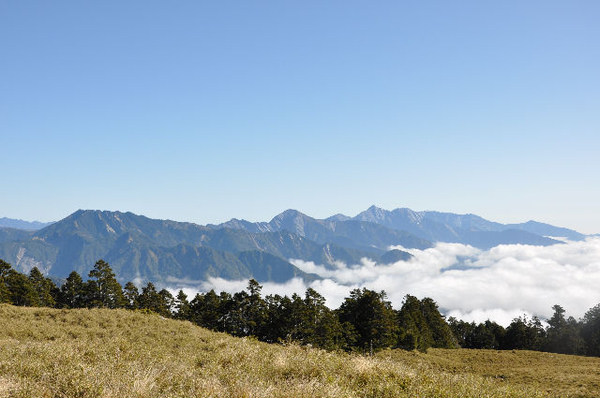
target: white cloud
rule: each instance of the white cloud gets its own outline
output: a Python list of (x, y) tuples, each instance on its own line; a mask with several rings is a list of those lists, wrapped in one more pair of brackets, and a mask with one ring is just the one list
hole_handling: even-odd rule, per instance
[[(405, 294), (433, 298), (447, 315), (471, 321), (481, 322), (489, 318), (505, 325), (519, 315), (537, 315), (544, 318), (552, 316), (552, 305), (559, 304), (564, 307), (568, 315), (581, 318), (587, 310), (600, 302), (600, 238), (590, 238), (585, 241), (564, 243), (546, 247), (522, 245), (501, 245), (485, 251), (461, 244), (441, 243), (432, 248), (424, 250), (408, 249), (414, 257), (410, 260), (384, 265), (365, 259), (355, 265), (340, 264), (333, 270), (317, 264), (300, 260), (289, 260), (304, 271), (318, 274), (324, 278), (309, 285), (325, 297), (330, 307), (337, 308), (352, 289), (365, 287), (379, 291), (384, 289), (395, 308), (399, 308)], [(303, 294), (307, 287), (300, 279), (293, 279), (284, 284), (264, 283), (263, 294)], [(199, 290), (205, 291), (210, 290), (234, 292), (244, 289), (248, 281), (228, 281), (218, 278), (212, 278), (198, 286)]]
[[(229, 280), (221, 278), (215, 278), (211, 277), (206, 281), (197, 281), (197, 285), (189, 284), (190, 280), (185, 280), (187, 286), (181, 287), (172, 286), (169, 290), (172, 292), (182, 290), (187, 294), (190, 300), (199, 292), (206, 292), (214, 289), (218, 293), (224, 291), (232, 294), (246, 289), (248, 285), (248, 280)], [(291, 296), (294, 292), (303, 295), (307, 287), (301, 278), (293, 278), (283, 284), (267, 282), (261, 284), (262, 288), (261, 294), (264, 296), (274, 294)]]
[(494, 320), (497, 323), (506, 327), (512, 322), (512, 320), (518, 317), (525, 316), (529, 319), (531, 319), (533, 314), (523, 309), (506, 310), (499, 308), (495, 308), (491, 309), (479, 309), (466, 313), (456, 310), (449, 311), (446, 315), (449, 317), (454, 317), (469, 322), (480, 323), (490, 319)]

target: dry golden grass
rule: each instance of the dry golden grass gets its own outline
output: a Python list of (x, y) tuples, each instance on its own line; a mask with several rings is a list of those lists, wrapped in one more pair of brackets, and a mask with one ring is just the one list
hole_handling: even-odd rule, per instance
[(549, 396), (600, 397), (600, 358), (575, 356), (529, 351), (462, 350), (430, 349), (426, 354), (417, 352), (395, 351), (388, 351), (378, 354), (382, 358), (394, 360), (425, 370), (446, 372), (454, 374), (472, 374), (495, 379), (517, 386), (533, 387), (540, 391), (546, 392)]
[(469, 366), (463, 350), (434, 350), (428, 355), (390, 351), (373, 358), (330, 352), (293, 345), (287, 346), (269, 345), (250, 339), (240, 339), (208, 331), (186, 322), (163, 319), (158, 316), (119, 310), (62, 310), (21, 308), (0, 304), (0, 397), (311, 397), (524, 397), (547, 396), (546, 391), (554, 385), (530, 383), (525, 379), (511, 380), (511, 373), (503, 380), (497, 377), (497, 370), (481, 371), (476, 359)]

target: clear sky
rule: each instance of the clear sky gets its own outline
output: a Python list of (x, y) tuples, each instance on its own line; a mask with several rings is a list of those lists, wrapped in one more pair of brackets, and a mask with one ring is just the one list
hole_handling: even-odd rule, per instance
[(223, 222), (233, 217), (265, 221), (289, 207), (319, 218), (341, 212), (352, 216), (374, 204), (387, 209), (400, 207), (476, 214), (500, 222), (543, 221), (589, 233), (600, 233), (600, 1), (585, 1), (347, 1), (15, 1), (0, 1), (0, 185), (0, 216), (53, 222), (79, 209), (117, 210), (202, 224)]

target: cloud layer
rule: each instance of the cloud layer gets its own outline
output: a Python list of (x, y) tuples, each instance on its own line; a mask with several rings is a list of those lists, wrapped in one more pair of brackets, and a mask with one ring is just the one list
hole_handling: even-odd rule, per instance
[[(587, 310), (600, 302), (600, 238), (595, 237), (579, 242), (568, 242), (547, 247), (522, 245), (501, 245), (485, 251), (461, 244), (440, 243), (431, 249), (422, 250), (397, 248), (411, 252), (413, 259), (385, 265), (377, 264), (364, 258), (360, 264), (350, 265), (338, 263), (335, 270), (327, 269), (321, 265), (299, 260), (289, 260), (304, 271), (318, 274), (324, 278), (307, 286), (299, 279), (293, 279), (284, 284), (264, 283), (263, 294), (302, 294), (310, 286), (326, 297), (328, 306), (336, 309), (353, 288), (362, 287), (377, 290), (385, 290), (394, 307), (399, 308), (406, 294), (434, 299), (446, 315), (477, 322), (492, 319), (506, 326), (514, 318), (522, 314), (535, 315), (545, 318), (552, 316), (551, 306), (558, 303), (565, 308), (568, 315), (581, 318)], [(231, 281), (215, 278), (197, 285), (198, 290), (210, 290), (236, 292), (245, 288), (248, 281)]]

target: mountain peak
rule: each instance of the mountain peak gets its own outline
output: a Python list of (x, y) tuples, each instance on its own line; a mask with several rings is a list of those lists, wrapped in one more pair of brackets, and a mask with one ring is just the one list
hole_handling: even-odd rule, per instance
[(310, 219), (312, 218), (294, 209), (287, 209), (273, 218), (270, 223), (277, 222), (283, 220), (306, 218)]
[(376, 206), (377, 205), (372, 205), (366, 210), (358, 214), (355, 219), (363, 221), (376, 222), (380, 222), (386, 219), (387, 214), (389, 213), (388, 211)]
[(296, 210), (292, 209), (289, 209), (276, 216), (269, 222), (269, 226), (274, 230), (287, 230), (294, 233), (304, 236), (305, 234), (305, 228), (307, 224), (311, 224), (318, 221), (313, 218), (306, 215)]
[(279, 216), (304, 216), (306, 215), (297, 210), (293, 209), (288, 209), (279, 214)]

